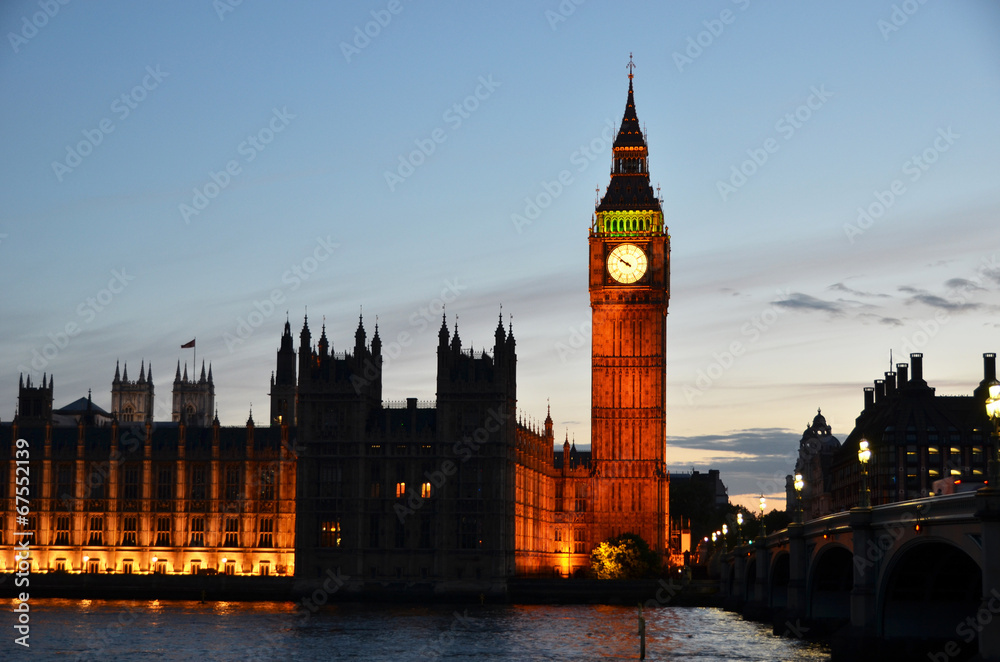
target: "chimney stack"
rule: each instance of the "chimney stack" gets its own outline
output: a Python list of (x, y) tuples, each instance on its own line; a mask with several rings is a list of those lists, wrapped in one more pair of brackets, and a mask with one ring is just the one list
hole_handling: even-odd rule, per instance
[(923, 378), (922, 371), (922, 365), (923, 353), (910, 353), (910, 362), (912, 366), (912, 381), (917, 385), (927, 385)]
[(885, 377), (885, 386), (886, 396), (889, 397), (895, 395), (896, 387), (897, 384), (896, 379), (896, 372), (889, 371), (884, 373)]
[(863, 389), (864, 393), (864, 408), (867, 412), (872, 406), (873, 408), (875, 396), (874, 398), (875, 389), (872, 387), (866, 387)]
[(884, 400), (886, 396), (885, 381), (881, 379), (874, 380), (875, 398), (875, 403), (878, 404)]
[(907, 385), (908, 377), (908, 367), (909, 367), (907, 363), (900, 363), (896, 365), (898, 378), (897, 379), (898, 388), (903, 389)]
[(996, 369), (996, 353), (983, 353), (984, 367), (984, 382), (990, 382), (996, 380), (997, 376)]

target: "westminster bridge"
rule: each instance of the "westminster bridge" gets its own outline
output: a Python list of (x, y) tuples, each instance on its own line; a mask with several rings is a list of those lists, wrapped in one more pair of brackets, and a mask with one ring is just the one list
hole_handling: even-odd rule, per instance
[(962, 659), (1000, 660), (1000, 490), (983, 490), (850, 510), (793, 525), (726, 552), (721, 559), (720, 591), (728, 607), (742, 612), (749, 617), (774, 622), (776, 632), (794, 635), (829, 633), (836, 652), (839, 641), (852, 658), (957, 660)]

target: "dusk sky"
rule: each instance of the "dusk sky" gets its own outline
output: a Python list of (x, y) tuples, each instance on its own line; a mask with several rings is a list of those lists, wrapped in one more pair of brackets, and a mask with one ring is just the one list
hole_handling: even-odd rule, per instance
[(385, 355), (384, 398), (433, 400), (442, 301), (466, 348), (489, 349), (501, 305), (505, 327), (512, 316), (518, 354), (518, 403), (524, 417), (541, 422), (549, 399), (557, 433), (589, 446), (590, 312), (587, 288), (587, 236), (597, 192), (608, 185), (612, 142), (625, 106), (629, 54), (634, 55), (636, 108), (649, 142), (651, 182), (659, 186), (673, 250), (668, 328), (667, 459), (671, 471), (719, 468), (734, 500), (782, 492), (802, 431), (819, 406), (842, 441), (862, 407), (862, 389), (911, 352), (924, 352), (924, 376), (939, 394), (969, 394), (982, 378), (982, 353), (1000, 348), (1000, 4), (991, 1), (685, 2), (514, 1), (499, 3), (380, 1), (321, 3), (204, 1), (162, 3), (9, 1), (0, 6), (1, 153), (0, 274), (0, 419), (13, 418), (19, 374), (54, 374), (56, 408), (88, 394), (108, 410), (116, 360), (136, 378), (142, 361), (152, 365), (161, 420), (167, 418), (176, 361), (193, 361), (183, 343), (197, 337), (197, 360), (212, 362), (221, 423), (267, 420), (268, 384), (287, 310), (296, 339), (307, 307), (314, 339), (324, 319), (335, 352), (352, 348), (360, 311), (370, 338), (377, 317)]

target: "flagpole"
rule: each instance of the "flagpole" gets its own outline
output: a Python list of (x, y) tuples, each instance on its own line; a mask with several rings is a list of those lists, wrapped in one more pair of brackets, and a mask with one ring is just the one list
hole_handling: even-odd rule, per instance
[(196, 360), (196, 337), (195, 337), (192, 348), (194, 353), (193, 356), (193, 369), (196, 373), (197, 369)]

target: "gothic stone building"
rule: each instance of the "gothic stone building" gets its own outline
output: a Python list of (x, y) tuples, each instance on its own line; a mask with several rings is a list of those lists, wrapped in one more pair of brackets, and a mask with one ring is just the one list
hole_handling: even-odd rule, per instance
[(212, 414), (214, 391), (211, 369), (194, 382), (178, 369), (174, 382), (172, 422), (154, 423), (152, 369), (133, 382), (116, 371), (112, 391), (112, 424), (103, 428), (84, 415), (75, 427), (51, 425), (51, 380), (40, 390), (22, 389), (18, 419), (0, 429), (0, 452), (11, 460), (0, 484), (5, 507), (3, 563), (13, 563), (15, 472), (19, 437), (29, 440), (32, 512), (28, 526), (36, 533), (32, 564), (41, 571), (287, 573), (310, 581), (337, 569), (353, 588), (424, 583), (443, 589), (502, 590), (503, 581), (514, 576), (566, 576), (586, 570), (593, 546), (619, 533), (639, 533), (664, 560), (668, 552), (668, 479), (665, 469), (665, 370), (666, 315), (669, 296), (669, 243), (660, 203), (649, 185), (646, 142), (635, 112), (631, 73), (624, 117), (614, 144), (611, 181), (589, 228), (589, 286), (593, 318), (592, 452), (580, 453), (567, 439), (557, 451), (551, 414), (540, 427), (518, 420), (514, 331), (498, 322), (491, 354), (463, 347), (457, 327), (450, 331), (443, 316), (438, 336), (435, 403), (384, 403), (382, 396), (382, 351), (377, 325), (370, 340), (360, 319), (352, 348), (337, 353), (323, 330), (315, 345), (306, 319), (296, 352), (289, 322), (285, 324), (270, 385), (270, 427), (223, 428)]
[[(201, 426), (205, 412), (188, 412), (193, 423), (152, 422), (152, 375), (142, 370), (138, 381), (129, 382), (126, 369), (122, 378), (116, 369), (110, 425), (102, 425), (91, 402), (76, 424), (59, 426), (52, 413), (52, 378), (40, 387), (20, 383), (17, 415), (11, 423), (0, 425), (0, 453), (7, 459), (0, 474), (0, 496), (4, 515), (0, 525), (0, 571), (15, 568), (16, 532), (31, 531), (31, 572), (287, 574), (294, 574), (295, 462), (287, 426), (256, 429), (251, 418), (244, 427), (221, 427), (217, 418)], [(23, 523), (16, 520), (18, 496), (27, 497), (30, 512)]]

